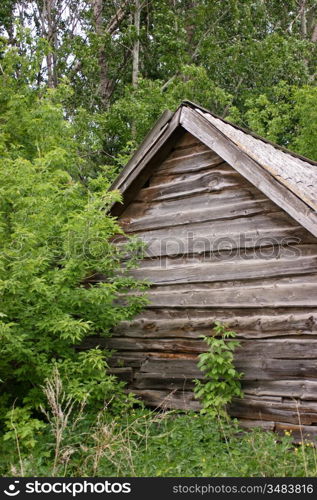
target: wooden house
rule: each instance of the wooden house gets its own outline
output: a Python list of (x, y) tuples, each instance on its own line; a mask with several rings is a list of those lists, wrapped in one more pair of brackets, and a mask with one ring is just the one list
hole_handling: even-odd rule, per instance
[(243, 425), (264, 427), (277, 430), (302, 428), (317, 435), (317, 163), (278, 146), (220, 118), (192, 103), (185, 101), (175, 113), (165, 112), (112, 186), (123, 193), (123, 203), (114, 205), (111, 213), (118, 216), (125, 231), (142, 239), (147, 245), (147, 254), (133, 274), (152, 283), (148, 295), (150, 304), (134, 321), (120, 325), (106, 345), (117, 350), (114, 361), (129, 382), (129, 387), (149, 405), (156, 407), (195, 409), (199, 406), (193, 395), (193, 379), (201, 375), (196, 366), (198, 354), (206, 350), (200, 335), (211, 335), (214, 321), (224, 322), (237, 332), (241, 345), (235, 356), (236, 367), (244, 373), (243, 383), (244, 399), (234, 401), (230, 409), (231, 415), (240, 418)]

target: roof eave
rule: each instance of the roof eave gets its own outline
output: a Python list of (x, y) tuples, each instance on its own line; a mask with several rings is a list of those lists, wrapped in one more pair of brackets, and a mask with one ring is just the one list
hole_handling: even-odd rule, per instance
[(133, 195), (144, 185), (157, 165), (166, 158), (176, 142), (186, 131), (180, 126), (181, 106), (174, 113), (164, 116), (162, 115), (146, 139), (137, 150), (120, 175), (111, 186), (111, 190), (118, 189), (123, 196), (123, 203), (115, 203), (111, 208), (111, 213), (117, 216), (121, 214), (127, 204), (133, 199)]

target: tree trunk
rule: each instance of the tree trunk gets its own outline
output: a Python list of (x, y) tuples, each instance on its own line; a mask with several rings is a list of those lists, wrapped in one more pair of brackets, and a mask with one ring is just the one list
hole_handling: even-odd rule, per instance
[(111, 89), (112, 86), (108, 76), (108, 67), (106, 54), (103, 37), (104, 36), (103, 19), (103, 0), (92, 0), (93, 12), (93, 17), (95, 28), (96, 33), (98, 36), (100, 45), (98, 58), (99, 64), (99, 94), (101, 102), (102, 109), (108, 109), (110, 103)]
[(311, 37), (311, 41), (314, 43), (316, 43), (317, 41), (317, 21), (313, 28)]
[(40, 19), (41, 25), (42, 37), (46, 39), (49, 44), (49, 51), (46, 57), (47, 69), (47, 83), (50, 88), (55, 88), (57, 85), (56, 56), (57, 42), (57, 38), (56, 7), (56, 0), (43, 0), (43, 2), (38, 1), (37, 3)]
[(140, 37), (140, 24), (141, 8), (141, 4), (140, 0), (135, 0), (134, 23), (136, 38), (133, 48), (133, 57), (132, 80), (132, 84), (135, 89), (138, 85), (139, 69), (140, 44), (139, 35)]
[(306, 39), (307, 37), (307, 25), (306, 6), (306, 0), (302, 0), (300, 8), (300, 13), (301, 27), (301, 31), (302, 37)]
[(46, 30), (46, 38), (50, 46), (50, 50), (47, 56), (47, 66), (48, 86), (54, 89), (57, 85), (56, 62), (56, 53), (55, 53), (57, 41), (57, 27), (55, 21), (55, 17), (56, 0), (44, 0), (43, 7), (44, 25), (46, 25), (45, 32)]
[[(135, 30), (135, 34), (136, 38), (133, 46), (132, 55), (132, 85), (135, 90), (138, 86), (139, 71), (140, 61), (140, 42), (139, 38), (140, 34), (140, 28), (141, 6), (141, 0), (135, 0), (134, 24)], [(133, 121), (131, 130), (132, 134), (132, 138), (135, 139), (137, 134), (136, 128), (135, 121)]]

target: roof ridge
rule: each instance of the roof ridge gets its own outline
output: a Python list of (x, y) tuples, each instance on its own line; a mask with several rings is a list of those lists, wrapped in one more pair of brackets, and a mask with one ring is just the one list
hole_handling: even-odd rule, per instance
[(224, 118), (197, 104), (193, 102), (188, 100), (184, 100), (181, 105), (189, 107), (192, 109), (198, 109), (205, 113), (207, 113), (229, 125), (247, 134), (252, 136), (257, 139), (272, 146), (277, 149), (281, 150), (283, 152), (308, 163), (317, 166), (317, 161), (308, 158), (285, 147), (273, 142), (268, 139), (263, 137), (249, 129), (238, 125)]

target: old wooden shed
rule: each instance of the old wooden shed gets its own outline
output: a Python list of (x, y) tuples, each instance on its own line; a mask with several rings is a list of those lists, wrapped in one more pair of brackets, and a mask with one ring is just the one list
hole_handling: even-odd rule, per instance
[(210, 334), (215, 320), (226, 323), (237, 332), (241, 343), (235, 362), (238, 369), (244, 372), (243, 387), (246, 397), (233, 403), (229, 412), (247, 426), (258, 425), (271, 429), (299, 428), (300, 424), (313, 433), (317, 428), (317, 163), (302, 157), (271, 143), (220, 118), (192, 103), (185, 101), (175, 113), (165, 112), (112, 186), (123, 193), (123, 204), (116, 204), (112, 211), (120, 220), (126, 232), (137, 236), (147, 243), (147, 254), (133, 275), (153, 282), (148, 294), (151, 303), (134, 321), (120, 325), (107, 345), (117, 350), (114, 360), (129, 379), (129, 387), (150, 405), (171, 408), (197, 408), (198, 404), (192, 395), (193, 378), (201, 376), (196, 367), (197, 355), (207, 348), (198, 337)]

